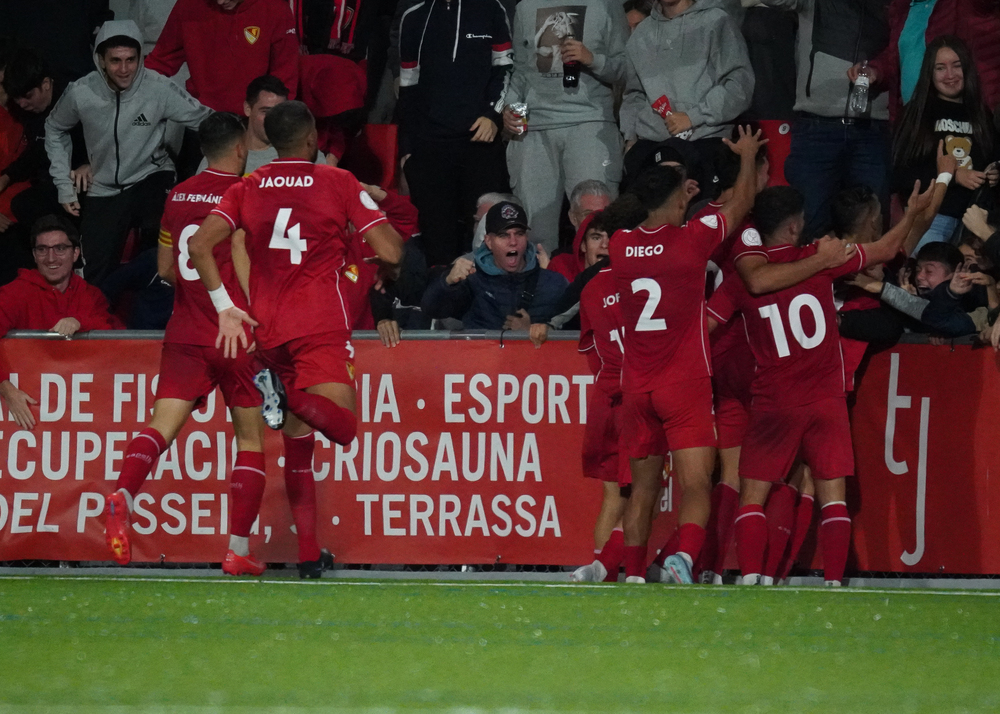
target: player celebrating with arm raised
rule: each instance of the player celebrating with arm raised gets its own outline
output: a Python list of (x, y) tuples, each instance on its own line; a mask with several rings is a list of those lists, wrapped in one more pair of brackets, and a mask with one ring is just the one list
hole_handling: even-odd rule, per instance
[[(356, 434), (354, 368), (348, 316), (339, 283), (351, 229), (362, 235), (384, 266), (395, 267), (402, 258), (403, 241), (359, 182), (347, 171), (313, 163), (317, 149), (317, 133), (313, 116), (302, 102), (290, 101), (275, 106), (265, 119), (265, 130), (279, 157), (233, 186), (190, 241), (191, 259), (219, 312), (219, 341), (228, 357), (247, 345), (244, 323), (254, 324), (260, 371), (254, 380), (264, 399), (263, 418), (271, 429), (283, 429), (286, 486), (299, 541), (300, 576), (319, 577), (323, 564), (315, 533), (315, 493), (312, 481), (313, 429), (341, 446), (351, 444)], [(245, 245), (251, 264), (249, 284), (252, 317), (234, 304), (220, 277), (212, 249), (237, 228), (245, 230)]]
[[(848, 549), (852, 523), (845, 503), (845, 477), (853, 473), (854, 463), (845, 392), (845, 376), (833, 292), (833, 280), (894, 258), (918, 215), (930, 204), (934, 186), (920, 195), (918, 182), (910, 198), (904, 219), (879, 241), (860, 247), (846, 263), (821, 271), (788, 288), (755, 296), (745, 290), (734, 296), (729, 310), (713, 305), (713, 317), (725, 322), (735, 310), (741, 312), (758, 369), (752, 386), (753, 403), (740, 458), (741, 492), (736, 527), (738, 556), (744, 584), (760, 583), (768, 534), (763, 505), (774, 481), (783, 480), (799, 454), (811, 470), (822, 512), (819, 536), (827, 585), (841, 585)], [(794, 267), (813, 259), (832, 237), (802, 248), (797, 245), (805, 224), (803, 196), (791, 187), (773, 187), (759, 194), (754, 218), (764, 245), (746, 247), (736, 265), (753, 259)]]
[[(265, 485), (262, 424), (258, 409), (261, 401), (253, 386), (253, 359), (242, 349), (234, 360), (224, 360), (215, 347), (218, 325), (216, 310), (190, 261), (188, 241), (228, 188), (240, 181), (247, 158), (242, 122), (232, 113), (215, 113), (204, 120), (199, 127), (200, 144), (209, 162), (205, 171), (179, 185), (168, 195), (160, 232), (158, 262), (160, 276), (175, 283), (174, 310), (165, 332), (153, 420), (129, 443), (115, 492), (108, 496), (106, 506), (106, 540), (117, 563), (126, 564), (131, 561), (130, 522), (133, 501), (160, 455), (168, 448), (195, 408), (218, 387), (231, 410), (237, 445), (237, 455), (231, 477), (232, 508), (230, 546), (223, 562), (223, 571), (232, 575), (262, 575), (266, 566), (250, 556), (248, 538), (259, 509)], [(238, 284), (232, 258), (228, 230), (213, 250), (220, 282), (233, 294), (235, 303), (245, 309), (247, 301)]]
[[(615, 219), (638, 228), (619, 231), (609, 244), (624, 322), (623, 405), (624, 411), (622, 431), (632, 470), (632, 491), (624, 516), (626, 582), (644, 582), (647, 543), (651, 527), (652, 506), (659, 494), (664, 460), (669, 446), (684, 495), (679, 515), (678, 552), (666, 560), (665, 568), (672, 582), (691, 583), (691, 568), (702, 547), (710, 508), (711, 474), (714, 466), (716, 442), (705, 309), (705, 271), (710, 256), (731, 230), (740, 225), (753, 206), (756, 189), (755, 158), (762, 138), (740, 128), (738, 141), (732, 147), (742, 160), (732, 199), (714, 213), (684, 224), (690, 196), (684, 174), (673, 167), (657, 166), (642, 174), (628, 191), (608, 209)], [(624, 220), (625, 213), (632, 213), (632, 220)]]

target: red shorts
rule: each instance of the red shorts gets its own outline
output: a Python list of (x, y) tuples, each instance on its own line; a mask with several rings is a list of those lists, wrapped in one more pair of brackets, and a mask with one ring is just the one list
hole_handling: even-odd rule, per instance
[(855, 472), (851, 433), (845, 398), (829, 398), (811, 404), (778, 411), (752, 411), (740, 458), (739, 473), (742, 478), (771, 482), (784, 480), (798, 456), (810, 467), (814, 478), (827, 480), (849, 476)]
[(756, 363), (748, 347), (746, 351), (730, 349), (720, 355), (713, 355), (713, 374), (712, 381), (718, 437), (717, 448), (724, 449), (738, 447), (742, 444), (748, 423), (751, 398), (751, 386), (755, 372)]
[(717, 441), (714, 418), (711, 378), (705, 377), (658, 388), (651, 392), (623, 395), (624, 413), (622, 432), (626, 455), (630, 458), (643, 458), (653, 455), (666, 455), (670, 449), (674, 451), (690, 448), (715, 447)]
[(583, 439), (582, 458), (583, 472), (584, 476), (618, 484), (623, 486), (631, 484), (631, 473), (627, 459), (621, 457), (619, 446), (622, 417), (622, 399), (621, 394), (610, 395), (599, 389), (593, 389), (588, 401), (587, 418)]
[(156, 394), (156, 398), (169, 398), (196, 402), (196, 408), (200, 408), (208, 397), (218, 386), (228, 407), (259, 407), (262, 400), (253, 383), (254, 369), (254, 357), (241, 350), (235, 359), (225, 358), (220, 348), (167, 342), (163, 344)]
[(257, 366), (270, 368), (278, 374), (286, 388), (302, 390), (319, 384), (338, 383), (354, 386), (354, 349), (350, 342), (350, 332), (343, 331), (317, 334), (291, 340), (276, 347), (257, 351)]

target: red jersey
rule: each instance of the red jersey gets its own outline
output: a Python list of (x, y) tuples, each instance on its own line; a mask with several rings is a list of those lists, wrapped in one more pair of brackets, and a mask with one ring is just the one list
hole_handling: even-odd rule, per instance
[(705, 317), (705, 273), (709, 256), (726, 236), (725, 220), (721, 214), (710, 214), (679, 227), (667, 224), (654, 229), (639, 228), (617, 232), (610, 244), (610, 253), (623, 316), (625, 356), (623, 366), (622, 386), (625, 393), (644, 393), (664, 385), (710, 376), (707, 325)]
[(579, 351), (587, 356), (589, 366), (595, 377), (595, 385), (605, 393), (616, 394), (621, 392), (621, 374), (624, 349), (622, 338), (623, 329), (618, 289), (610, 266), (601, 270), (584, 286), (580, 296), (580, 330)]
[(186, 84), (188, 92), (202, 103), (216, 111), (230, 111), (242, 116), (246, 87), (254, 78), (268, 74), (278, 77), (290, 91), (289, 99), (294, 99), (299, 83), (299, 45), (294, 18), (287, 2), (280, 0), (244, 0), (232, 11), (222, 10), (215, 0), (178, 0), (171, 11), (153, 50), (145, 60), (145, 67), (166, 76), (174, 76), (186, 61), (191, 75)]
[[(190, 259), (187, 244), (205, 218), (216, 206), (228, 188), (240, 180), (238, 175), (207, 169), (176, 186), (168, 195), (161, 223), (159, 243), (172, 249), (176, 278), (173, 312), (165, 330), (164, 342), (213, 347), (219, 331), (217, 312)], [(223, 284), (236, 306), (248, 310), (248, 302), (238, 282), (232, 260), (231, 240), (228, 238), (216, 246), (213, 252)]]
[[(842, 266), (820, 272), (797, 285), (772, 293), (752, 297), (739, 280), (739, 287), (731, 308), (742, 313), (750, 345), (757, 363), (757, 371), (752, 387), (753, 409), (771, 411), (805, 405), (825, 399), (845, 396), (845, 373), (833, 293), (833, 283), (837, 278), (863, 269), (867, 260), (863, 248), (859, 245), (857, 254)], [(813, 244), (802, 248), (791, 245), (760, 247), (744, 251), (742, 255), (755, 254), (765, 256), (770, 264), (795, 262), (815, 254), (817, 246)], [(720, 309), (718, 317), (723, 322), (730, 317), (732, 311)]]
[(349, 330), (351, 322), (341, 290), (342, 275), (351, 231), (348, 224), (361, 235), (387, 218), (352, 174), (343, 170), (298, 159), (276, 159), (235, 184), (227, 191), (213, 213), (222, 217), (235, 229), (242, 228), (246, 233), (245, 242), (251, 263), (250, 280), (250, 312), (261, 325), (254, 332), (260, 348), (269, 349), (308, 335)]

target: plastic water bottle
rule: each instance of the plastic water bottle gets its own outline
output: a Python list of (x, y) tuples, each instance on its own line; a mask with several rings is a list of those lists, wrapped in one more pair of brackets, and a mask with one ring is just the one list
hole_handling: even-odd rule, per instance
[(868, 67), (868, 61), (863, 61), (856, 80), (851, 90), (849, 98), (849, 114), (853, 117), (860, 117), (867, 116), (870, 108), (869, 101), (869, 89), (871, 81), (872, 72)]

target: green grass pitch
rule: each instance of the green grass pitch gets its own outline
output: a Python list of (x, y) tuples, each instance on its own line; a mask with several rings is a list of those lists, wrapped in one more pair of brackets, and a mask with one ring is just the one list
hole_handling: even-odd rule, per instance
[(29, 577), (0, 579), (0, 712), (50, 712), (426, 711), (747, 712), (1000, 712), (1000, 592), (959, 593), (688, 586), (576, 586), (535, 583), (470, 583), (325, 581)]

